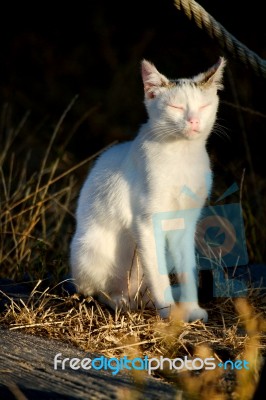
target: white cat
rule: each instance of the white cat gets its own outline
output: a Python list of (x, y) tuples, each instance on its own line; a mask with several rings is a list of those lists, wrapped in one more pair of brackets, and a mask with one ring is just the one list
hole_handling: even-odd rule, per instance
[[(218, 63), (208, 70), (190, 79), (169, 80), (156, 69), (154, 65), (144, 59), (142, 63), (142, 76), (145, 94), (145, 103), (149, 119), (140, 129), (138, 134), (134, 140), (114, 146), (100, 156), (85, 182), (80, 194), (77, 210), (77, 227), (72, 241), (70, 258), (72, 274), (77, 290), (85, 295), (97, 295), (99, 299), (114, 308), (129, 303), (131, 308), (136, 308), (142, 293), (142, 303), (149, 302), (149, 306), (154, 304), (162, 317), (168, 317), (170, 308), (176, 303), (170, 289), (168, 272), (173, 268), (181, 279), (179, 301), (183, 308), (185, 321), (200, 319), (207, 320), (207, 312), (198, 306), (195, 249), (195, 237), (197, 220), (211, 188), (211, 172), (209, 158), (205, 148), (206, 142), (215, 122), (219, 99), (216, 91), (223, 88), (221, 83), (225, 61), (221, 56)], [(189, 222), (177, 235), (166, 235), (163, 244), (163, 260), (159, 267), (153, 224), (153, 216), (161, 212), (194, 209)], [(186, 186), (197, 196), (190, 196), (183, 190)], [(154, 303), (149, 299), (147, 285)], [(168, 259), (172, 259), (172, 265), (167, 265)]]

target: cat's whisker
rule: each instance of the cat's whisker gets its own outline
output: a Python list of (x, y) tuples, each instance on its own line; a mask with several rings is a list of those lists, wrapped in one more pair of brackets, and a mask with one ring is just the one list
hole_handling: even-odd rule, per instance
[(163, 126), (158, 126), (151, 128), (153, 129), (148, 132), (151, 134), (155, 137), (157, 141), (161, 143), (164, 142), (171, 137), (177, 138), (177, 137), (182, 135), (178, 134), (177, 128), (172, 128), (168, 126), (162, 125)]
[(222, 138), (227, 138), (225, 139), (231, 140), (231, 139), (230, 135), (226, 132), (226, 128), (220, 124), (219, 123), (215, 123), (213, 128), (212, 133), (217, 135), (218, 136)]

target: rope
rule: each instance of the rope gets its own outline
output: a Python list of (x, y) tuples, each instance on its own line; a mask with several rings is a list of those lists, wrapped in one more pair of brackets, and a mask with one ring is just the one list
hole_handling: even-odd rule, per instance
[(193, 19), (197, 26), (207, 32), (211, 38), (216, 38), (220, 46), (231, 53), (234, 58), (240, 58), (243, 63), (254, 70), (256, 74), (265, 78), (266, 78), (266, 60), (264, 60), (233, 36), (201, 6), (195, 0), (174, 0), (174, 4), (180, 11), (182, 10), (190, 20)]

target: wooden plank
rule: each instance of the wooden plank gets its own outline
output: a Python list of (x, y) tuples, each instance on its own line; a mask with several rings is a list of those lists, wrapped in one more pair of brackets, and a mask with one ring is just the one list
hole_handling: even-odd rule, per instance
[[(55, 340), (35, 336), (20, 332), (0, 329), (0, 399), (8, 400), (15, 399), (22, 400), (29, 399), (48, 400), (59, 399), (73, 400), (80, 399), (100, 400), (115, 399), (151, 399), (155, 400), (175, 398), (176, 390), (170, 385), (152, 377), (146, 379), (142, 387), (137, 387), (132, 377), (124, 371), (120, 371), (117, 375), (112, 375), (112, 371), (83, 370), (73, 370), (67, 365), (65, 370), (60, 369), (54, 370), (54, 358), (57, 353), (62, 353), (62, 358), (67, 357), (72, 358), (77, 357), (81, 359), (87, 357), (92, 359), (100, 356), (92, 353), (86, 353), (71, 345)], [(130, 393), (131, 389), (136, 392)]]

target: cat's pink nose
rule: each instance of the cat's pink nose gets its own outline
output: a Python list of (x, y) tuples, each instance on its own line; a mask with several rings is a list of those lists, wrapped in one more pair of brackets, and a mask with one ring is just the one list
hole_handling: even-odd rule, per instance
[(189, 119), (190, 126), (192, 130), (193, 131), (197, 131), (199, 126), (199, 119), (194, 117)]

